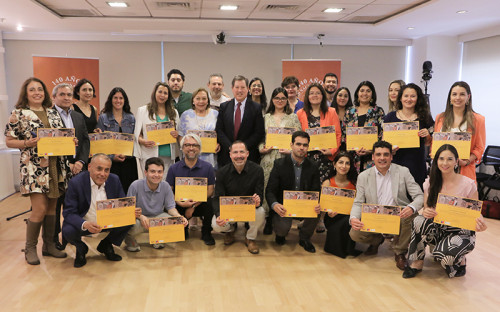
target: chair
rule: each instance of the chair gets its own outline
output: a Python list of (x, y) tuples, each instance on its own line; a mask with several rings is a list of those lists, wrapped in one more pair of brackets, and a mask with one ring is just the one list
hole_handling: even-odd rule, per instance
[(500, 190), (500, 146), (488, 145), (483, 155), (482, 163), (485, 165), (489, 165), (493, 166), (495, 170), (495, 174), (489, 175), (485, 180), (483, 175), (479, 176), (482, 181), (478, 180), (478, 185), (480, 197), (481, 201), (482, 200), (486, 199), (489, 193), (493, 189)]

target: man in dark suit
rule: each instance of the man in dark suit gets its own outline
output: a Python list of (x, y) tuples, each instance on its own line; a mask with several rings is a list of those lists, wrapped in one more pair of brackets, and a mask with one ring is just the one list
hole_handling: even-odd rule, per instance
[[(63, 211), (64, 220), (62, 230), (64, 238), (71, 244), (76, 246), (76, 256), (74, 264), (75, 267), (81, 267), (86, 264), (86, 260), (85, 256), (88, 251), (88, 246), (81, 240), (81, 236), (84, 235), (100, 233), (103, 229), (96, 223), (96, 202), (100, 200), (112, 199), (126, 197), (118, 176), (110, 174), (111, 160), (106, 154), (96, 154), (93, 157), (87, 171), (82, 172), (70, 180), (66, 194)], [(108, 260), (113, 261), (119, 261), (123, 258), (115, 253), (112, 245), (120, 246), (126, 234), (132, 226), (124, 226), (110, 229), (108, 235), (97, 245), (97, 250), (105, 255)], [(136, 218), (138, 218), (138, 211), (136, 208)]]
[(262, 114), (261, 106), (248, 98), (248, 79), (240, 75), (236, 75), (232, 81), (232, 90), (234, 97), (233, 99), (220, 105), (219, 113), (216, 126), (217, 136), (217, 140), (221, 147), (218, 156), (219, 168), (231, 162), (229, 155), (229, 148), (232, 142), (239, 140), (244, 142), (248, 148), (249, 152), (249, 160), (260, 163), (260, 158), (258, 146), (265, 136), (264, 121)]
[[(291, 227), (293, 218), (285, 217), (287, 211), (283, 204), (283, 191), (315, 191), (319, 192), (321, 188), (319, 170), (316, 164), (307, 158), (307, 154), (310, 138), (306, 132), (301, 131), (297, 131), (292, 135), (291, 150), (291, 154), (279, 159), (275, 160), (273, 168), (271, 172), (266, 190), (266, 199), (273, 211), (273, 224), (276, 235), (275, 241), (279, 245), (284, 245), (286, 242), (285, 238)], [(320, 205), (315, 206), (315, 212), (319, 215), (315, 218), (305, 218), (304, 223), (299, 233), (299, 243), (307, 252), (315, 253), (315, 248), (310, 240), (319, 221)]]
[[(84, 118), (82, 114), (71, 109), (73, 97), (73, 88), (72, 84), (62, 83), (55, 86), (52, 92), (54, 107), (59, 113), (64, 124), (65, 128), (74, 128), (76, 137), (78, 141), (78, 145), (76, 147), (75, 155), (69, 156), (70, 168), (73, 174), (76, 175), (86, 168), (88, 162), (90, 147), (90, 143)], [(58, 250), (63, 250), (66, 245), (65, 240), (61, 244), (59, 241), (59, 233), (61, 232), (60, 219), (61, 207), (64, 201), (64, 193), (58, 200), (56, 206), (54, 236), (54, 241)]]

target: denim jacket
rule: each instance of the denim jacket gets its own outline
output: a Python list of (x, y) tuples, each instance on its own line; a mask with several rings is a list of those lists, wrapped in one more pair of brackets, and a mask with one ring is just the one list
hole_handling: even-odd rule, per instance
[[(120, 125), (118, 123), (115, 119), (113, 113), (102, 113), (99, 117), (97, 127), (101, 129), (102, 131), (106, 131), (119, 132)], [(122, 122), (121, 123), (122, 133), (128, 133), (133, 134), (135, 126), (135, 118), (132, 113), (127, 113), (123, 112)]]

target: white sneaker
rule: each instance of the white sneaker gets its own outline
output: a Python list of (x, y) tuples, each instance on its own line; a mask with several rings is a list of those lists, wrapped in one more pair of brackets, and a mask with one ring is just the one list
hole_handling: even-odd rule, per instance
[(128, 234), (127, 234), (125, 238), (126, 250), (132, 252), (137, 252), (141, 250), (136, 240), (132, 235)]
[(153, 244), (153, 248), (156, 249), (163, 249), (165, 246), (165, 244), (161, 243), (156, 243), (158, 244)]

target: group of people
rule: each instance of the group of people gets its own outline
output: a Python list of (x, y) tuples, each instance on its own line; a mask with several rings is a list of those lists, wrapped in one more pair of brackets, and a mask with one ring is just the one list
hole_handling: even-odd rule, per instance
[[(25, 257), (29, 264), (40, 264), (36, 248), (42, 224), (43, 255), (62, 258), (67, 256), (64, 251), (67, 241), (76, 247), (75, 267), (85, 266), (88, 247), (80, 238), (90, 233), (109, 232), (96, 249), (110, 261), (119, 261), (122, 257), (114, 252), (113, 245), (120, 246), (124, 240), (126, 251), (137, 252), (141, 248), (135, 237), (149, 229), (149, 217), (181, 216), (185, 227), (193, 216), (199, 216), (203, 221), (201, 238), (206, 245), (215, 245), (212, 231), (224, 233), (224, 244), (232, 245), (237, 224), (220, 218), (220, 196), (251, 196), (255, 205), (255, 220), (247, 223), (245, 243), (251, 254), (260, 252), (256, 239), (261, 228), (266, 236), (274, 232), (276, 245), (284, 245), (293, 221), (283, 204), (283, 190), (320, 192), (322, 185), (357, 190), (350, 216), (321, 211), (319, 203), (314, 209), (317, 217), (303, 219), (299, 224), (299, 243), (307, 252), (316, 252), (311, 238), (315, 232), (327, 231), (324, 250), (340, 257), (357, 256), (356, 242), (369, 244), (366, 255), (374, 255), (385, 240), (384, 235), (362, 231), (361, 204), (402, 206), (400, 234), (391, 239), (396, 263), (406, 279), (421, 271), (427, 243), (434, 245), (433, 254), (451, 277), (465, 274), (465, 257), (474, 247), (476, 232), (433, 223), (438, 192), (476, 199), (475, 166), (480, 160), (485, 146), (485, 119), (472, 110), (472, 97), (469, 85), (463, 81), (455, 82), (449, 90), (446, 109), (433, 120), (427, 99), (418, 85), (397, 80), (391, 82), (388, 90), (389, 114), (378, 105), (374, 84), (363, 80), (355, 90), (353, 99), (348, 88), (338, 86), (338, 76), (327, 72), (322, 83), (312, 83), (306, 88), (303, 102), (298, 98), (299, 82), (295, 76), (284, 77), (280, 87), (274, 89), (268, 103), (262, 79), (256, 77), (249, 82), (244, 76), (236, 75), (231, 81), (232, 99), (224, 91), (223, 77), (219, 74), (210, 75), (207, 87), (188, 93), (183, 91), (185, 76), (179, 69), (173, 69), (167, 74), (168, 82), (159, 82), (154, 86), (149, 103), (143, 106), (133, 116), (126, 92), (120, 86), (112, 89), (99, 115), (90, 103), (95, 96), (95, 88), (89, 80), (81, 78), (75, 86), (63, 83), (53, 87), (52, 98), (41, 79), (30, 78), (25, 81), (5, 131), (7, 147), (21, 149), (21, 194), (30, 197), (33, 212), (27, 222)], [(96, 222), (96, 200), (136, 196), (136, 225), (103, 230)], [(38, 128), (75, 128), (75, 154), (71, 156), (37, 156)], [(96, 154), (89, 159), (89, 133), (102, 131), (129, 133), (135, 136), (133, 156)], [(461, 160), (454, 146), (446, 144), (437, 150), (428, 177), (426, 161), (433, 132), (468, 132), (472, 134), (470, 158)], [(400, 148), (382, 140), (383, 122), (419, 121), (420, 146), (415, 148)], [(203, 177), (208, 181), (206, 201), (175, 200), (175, 177)], [(379, 139), (371, 149), (346, 150), (346, 127), (377, 127)], [(306, 129), (333, 126), (335, 130), (334, 148), (309, 150), (310, 137)], [(176, 128), (170, 133), (175, 143), (160, 145), (147, 138), (146, 124), (173, 121)], [(276, 149), (265, 144), (268, 127), (294, 128), (289, 149)], [(191, 130), (215, 131), (217, 136), (216, 153), (202, 153), (202, 139)], [(488, 227), (480, 217), (475, 230), (482, 231)], [(61, 204), (63, 208), (62, 240), (59, 239)], [(154, 244), (153, 248), (162, 249), (164, 244)]]

